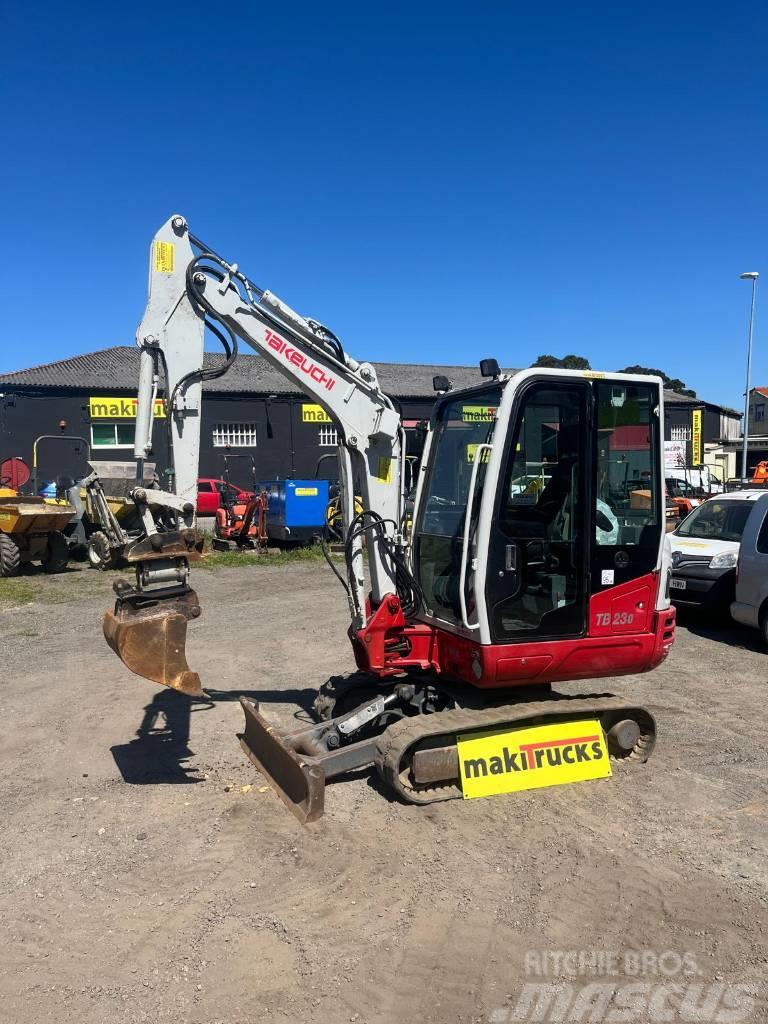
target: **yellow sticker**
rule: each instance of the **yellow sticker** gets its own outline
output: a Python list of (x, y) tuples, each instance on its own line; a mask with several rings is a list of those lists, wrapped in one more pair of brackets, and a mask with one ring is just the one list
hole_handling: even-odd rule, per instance
[(463, 795), (465, 799), (564, 784), (611, 776), (611, 768), (602, 727), (597, 719), (496, 731), (459, 737), (457, 743)]
[(584, 377), (590, 379), (606, 379), (606, 374), (605, 372), (586, 370), (582, 372)]
[(156, 272), (165, 273), (173, 273), (174, 269), (174, 257), (175, 247), (173, 242), (155, 241), (155, 251), (154, 268)]
[(325, 410), (318, 404), (311, 404), (307, 403), (302, 405), (302, 422), (308, 422), (327, 423), (331, 422), (331, 418)]
[(295, 495), (300, 496), (318, 496), (318, 487), (296, 487), (294, 490)]
[[(90, 397), (89, 402), (89, 410), (91, 419), (136, 419), (138, 399), (134, 397)], [(163, 399), (157, 398), (154, 403), (154, 418), (165, 418), (165, 407)]]
[(378, 459), (376, 475), (377, 479), (385, 483), (391, 483), (391, 467), (392, 459), (388, 457), (379, 457)]
[[(467, 462), (471, 464), (475, 461), (476, 452), (479, 445), (478, 443), (467, 444)], [(487, 463), (491, 452), (486, 448), (481, 455), (481, 463)]]
[(497, 406), (479, 405), (466, 405), (462, 407), (462, 418), (464, 422), (492, 422), (496, 419), (497, 410)]
[(694, 409), (692, 415), (691, 461), (692, 466), (696, 467), (702, 464), (702, 409)]

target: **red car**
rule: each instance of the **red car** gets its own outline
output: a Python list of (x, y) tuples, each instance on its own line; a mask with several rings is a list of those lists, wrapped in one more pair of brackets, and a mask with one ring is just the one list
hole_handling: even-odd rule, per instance
[(253, 492), (242, 490), (238, 487), (232, 485), (221, 479), (209, 478), (198, 478), (197, 515), (215, 515), (216, 511), (226, 500), (230, 502), (244, 503), (254, 497)]

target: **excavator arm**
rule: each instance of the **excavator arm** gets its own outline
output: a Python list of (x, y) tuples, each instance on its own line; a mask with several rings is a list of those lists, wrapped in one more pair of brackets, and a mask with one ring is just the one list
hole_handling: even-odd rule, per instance
[[(144, 460), (150, 455), (158, 392), (165, 387), (165, 416), (170, 464), (167, 491), (136, 486), (131, 494), (141, 516), (145, 535), (132, 545), (126, 556), (136, 569), (136, 584), (117, 581), (115, 609), (104, 616), (104, 636), (123, 662), (135, 673), (193, 696), (203, 695), (200, 679), (186, 664), (186, 623), (200, 614), (199, 602), (189, 583), (189, 566), (199, 555), (194, 523), (199, 458), (202, 383), (229, 371), (237, 356), (239, 342), (246, 343), (331, 416), (338, 430), (341, 503), (345, 529), (349, 604), (353, 630), (364, 629), (369, 611), (396, 593), (405, 550), (402, 537), (404, 434), (392, 401), (381, 392), (374, 367), (347, 354), (334, 334), (315, 321), (300, 316), (274, 294), (259, 288), (238, 269), (190, 234), (186, 220), (176, 214), (161, 227), (151, 245), (147, 308), (137, 331), (140, 365), (135, 443), (138, 482), (142, 480)], [(206, 327), (222, 342), (226, 359), (217, 365), (205, 366), (204, 341)], [(367, 602), (361, 538), (366, 539), (370, 584)], [(361, 496), (364, 513), (355, 513), (355, 491)]]

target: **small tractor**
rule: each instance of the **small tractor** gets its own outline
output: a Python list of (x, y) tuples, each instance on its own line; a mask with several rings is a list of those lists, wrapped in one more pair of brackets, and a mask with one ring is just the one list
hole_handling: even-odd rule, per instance
[[(222, 490), (221, 504), (216, 512), (214, 534), (212, 545), (214, 549), (223, 551), (248, 549), (265, 551), (267, 547), (266, 523), (268, 498), (266, 493), (258, 488), (256, 477), (256, 465), (252, 456), (243, 454), (226, 454), (224, 458), (224, 480), (230, 486)], [(232, 497), (235, 490), (230, 481), (230, 462), (234, 459), (246, 459), (251, 462), (252, 488), (251, 496), (244, 502)]]
[[(138, 515), (135, 504), (127, 494), (137, 482), (130, 477), (135, 471), (135, 463), (107, 461), (93, 461), (88, 463), (91, 472), (78, 482), (66, 487), (64, 492), (75, 509), (75, 515), (68, 525), (65, 532), (70, 549), (76, 556), (83, 551), (91, 566), (102, 572), (121, 564), (131, 543), (144, 535), (144, 528)], [(154, 463), (145, 463), (143, 484), (151, 488), (154, 484)]]

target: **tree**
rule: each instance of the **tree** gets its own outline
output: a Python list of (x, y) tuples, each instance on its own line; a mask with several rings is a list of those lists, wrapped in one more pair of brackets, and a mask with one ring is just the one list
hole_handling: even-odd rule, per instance
[(547, 354), (539, 356), (532, 366), (535, 367), (556, 368), (582, 370), (587, 370), (591, 369), (590, 363), (586, 358), (573, 354), (569, 354), (561, 358)]
[(693, 389), (687, 388), (685, 382), (678, 378), (671, 378), (664, 372), (656, 368), (651, 368), (638, 365), (633, 365), (618, 371), (623, 373), (656, 375), (661, 377), (665, 385), (665, 387), (680, 394), (693, 398), (697, 397), (696, 393)]

